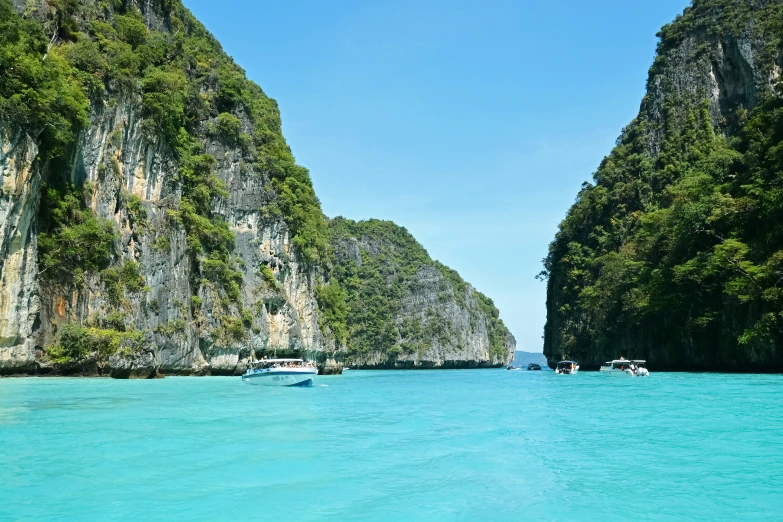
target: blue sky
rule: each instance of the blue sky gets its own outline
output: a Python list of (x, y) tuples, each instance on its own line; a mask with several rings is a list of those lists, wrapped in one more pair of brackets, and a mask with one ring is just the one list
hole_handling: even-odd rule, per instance
[(382, 218), (406, 227), (426, 248), (431, 256), (459, 271), (464, 278), (494, 300), (522, 350), (541, 351), (545, 309), (545, 284), (534, 279), (560, 222), (579, 189), (611, 149), (622, 128), (636, 116), (657, 42), (656, 32), (689, 5), (687, 0), (606, 0), (591, 3), (578, 0), (476, 1), (458, 0), (331, 1), (185, 0), (186, 4), (232, 56), (281, 108), (284, 134), (299, 163), (309, 169), (326, 215), (355, 219)]

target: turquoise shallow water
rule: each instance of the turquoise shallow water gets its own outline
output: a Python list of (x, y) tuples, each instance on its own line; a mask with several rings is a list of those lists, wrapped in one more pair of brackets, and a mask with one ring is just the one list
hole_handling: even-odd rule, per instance
[(396, 520), (645, 519), (783, 519), (783, 376), (698, 374), (654, 374), (648, 379), (610, 377), (593, 373), (559, 377), (550, 372), (469, 371), (347, 372), (343, 376), (321, 377), (311, 389), (278, 389), (242, 384), (238, 378), (170, 378), (152, 381), (34, 378), (0, 380), (0, 519), (140, 519)]

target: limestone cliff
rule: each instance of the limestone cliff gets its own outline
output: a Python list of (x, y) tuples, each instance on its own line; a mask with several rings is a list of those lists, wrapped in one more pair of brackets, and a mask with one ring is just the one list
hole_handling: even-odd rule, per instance
[(371, 220), (357, 223), (343, 218), (335, 218), (330, 223), (334, 283), (346, 294), (348, 339), (346, 359), (351, 366), (363, 368), (423, 368), (442, 367), (459, 368), (496, 366), (510, 362), (513, 358), (516, 342), (499, 317), (498, 311), (492, 301), (462, 280), (456, 272), (430, 258), (426, 251), (405, 229), (387, 221)]
[(37, 272), (35, 242), (35, 227), (41, 181), (40, 172), (31, 165), (37, 154), (37, 148), (33, 140), (18, 130), (11, 134), (4, 128), (0, 133), (2, 144), (0, 151), (0, 174), (2, 178), (2, 189), (0, 193), (0, 373), (5, 369), (23, 372), (34, 371), (36, 357), (33, 335), (40, 308), (40, 302), (36, 280)]
[[(243, 370), (247, 357), (280, 351), (307, 353), (325, 363), (323, 349), (335, 344), (320, 334), (314, 288), (319, 278), (317, 237), (304, 237), (302, 221), (309, 219), (325, 233), (325, 223), (305, 170), (295, 166), (280, 133), (277, 107), (223, 54), (218, 45), (178, 2), (127, 2), (15, 3), (16, 12), (3, 0), (4, 43), (43, 70), (42, 78), (21, 78), (38, 94), (51, 93), (56, 102), (45, 108), (37, 97), (21, 98), (27, 118), (17, 116), (11, 103), (20, 99), (14, 77), (3, 79), (0, 167), (0, 373), (77, 373), (149, 376), (158, 373), (235, 373)], [(59, 125), (68, 126), (69, 136), (58, 141), (45, 133), (46, 119), (65, 105)], [(293, 219), (284, 197), (291, 190), (310, 215)], [(71, 99), (58, 99), (59, 83), (78, 87)], [(109, 256), (92, 263), (89, 252), (108, 246)], [(103, 236), (90, 235), (94, 224), (110, 223)], [(2, 63), (12, 70), (25, 63)]]
[(783, 371), (783, 311), (780, 288), (783, 254), (779, 156), (781, 103), (780, 73), (783, 62), (783, 2), (776, 0), (694, 0), (692, 6), (659, 33), (660, 41), (638, 117), (623, 130), (612, 153), (604, 159), (590, 184), (586, 182), (552, 242), (542, 275), (548, 279), (547, 310), (544, 351), (551, 364), (563, 356), (578, 359), (584, 369), (596, 369), (604, 361), (621, 356), (648, 359), (652, 368), (678, 370)]
[[(342, 293), (330, 293), (329, 232), (307, 170), (297, 165), (282, 135), (278, 107), (222, 50), (219, 44), (178, 0), (0, 1), (0, 304), (0, 374), (91, 374), (149, 378), (160, 373), (233, 374), (243, 371), (248, 359), (265, 355), (301, 355), (318, 360), (321, 367), (338, 367), (350, 340), (335, 320), (345, 308)], [(486, 320), (459, 334), (461, 350), (456, 359), (483, 364), (502, 360), (502, 354), (488, 353)], [(450, 357), (442, 343), (431, 346), (421, 359), (440, 365)], [(449, 305), (447, 315), (455, 325), (470, 320), (465, 310)], [(368, 347), (367, 360), (385, 358), (385, 345)], [(422, 273), (422, 284), (442, 285), (436, 274)], [(410, 302), (404, 313), (411, 317), (423, 311)], [(472, 288), (460, 298), (472, 303)]]

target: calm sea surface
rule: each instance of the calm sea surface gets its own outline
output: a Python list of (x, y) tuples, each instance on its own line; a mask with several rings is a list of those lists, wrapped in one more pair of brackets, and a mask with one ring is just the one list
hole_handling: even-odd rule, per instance
[(0, 519), (104, 519), (439, 520), (603, 519), (718, 520), (783, 519), (783, 376), (655, 373), (648, 379), (612, 377), (591, 373), (557, 377), (553, 372), (468, 371), (348, 372), (342, 376), (320, 377), (311, 389), (270, 388), (243, 384), (239, 378), (170, 378), (152, 381), (36, 378), (0, 380)]

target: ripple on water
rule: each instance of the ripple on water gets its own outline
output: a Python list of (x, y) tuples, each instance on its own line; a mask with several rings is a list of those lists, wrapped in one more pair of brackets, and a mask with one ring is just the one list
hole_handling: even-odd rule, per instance
[(783, 496), (783, 376), (654, 373), (650, 379), (624, 379), (586, 373), (562, 377), (549, 372), (478, 371), (350, 372), (342, 376), (322, 376), (311, 389), (279, 389), (244, 385), (236, 378), (170, 378), (154, 381), (117, 381), (105, 379), (0, 379), (0, 519), (7, 518), (152, 518), (249, 518), (331, 520), (399, 519), (425, 520), (630, 518), (675, 519), (775, 519)]

